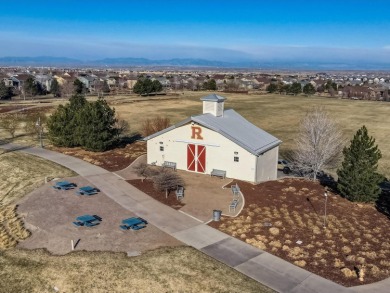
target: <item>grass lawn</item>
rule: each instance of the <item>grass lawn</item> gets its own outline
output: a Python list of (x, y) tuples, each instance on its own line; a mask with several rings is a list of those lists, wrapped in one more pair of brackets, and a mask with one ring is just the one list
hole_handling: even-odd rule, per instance
[(0, 292), (35, 292), (39, 293), (54, 292), (54, 286), (61, 292), (124, 292), (128, 293), (135, 292), (139, 293), (146, 292), (257, 292), (274, 292), (251, 279), (199, 252), (192, 248), (186, 247), (178, 248), (166, 248), (150, 251), (140, 256), (134, 257), (128, 257), (123, 253), (95, 252), (77, 252), (62, 256), (53, 256), (42, 250), (32, 251), (14, 249), (0, 252)]

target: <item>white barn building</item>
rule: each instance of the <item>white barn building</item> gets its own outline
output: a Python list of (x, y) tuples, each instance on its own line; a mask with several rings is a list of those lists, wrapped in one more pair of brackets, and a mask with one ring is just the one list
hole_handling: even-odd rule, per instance
[(190, 117), (170, 127), (145, 138), (147, 142), (147, 163), (160, 166), (167, 162), (173, 163), (177, 169), (201, 173), (210, 174), (214, 170), (221, 170), (226, 172), (226, 177), (257, 183), (262, 181), (273, 180), (277, 178), (277, 170), (278, 152), (281, 141), (270, 134), (252, 124), (232, 109), (224, 110), (224, 104), (225, 98), (215, 94), (212, 94), (202, 98), (203, 104), (203, 114)]

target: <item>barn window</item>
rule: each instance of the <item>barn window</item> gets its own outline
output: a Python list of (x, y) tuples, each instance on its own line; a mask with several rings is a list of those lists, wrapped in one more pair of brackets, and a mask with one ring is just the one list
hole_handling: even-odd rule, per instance
[(239, 162), (239, 157), (238, 156), (234, 156), (234, 162)]
[(164, 151), (164, 146), (160, 146), (160, 151)]

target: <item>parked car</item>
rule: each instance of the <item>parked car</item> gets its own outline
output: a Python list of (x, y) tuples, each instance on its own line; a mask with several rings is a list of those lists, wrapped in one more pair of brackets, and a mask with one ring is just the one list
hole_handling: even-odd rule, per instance
[(380, 183), (379, 186), (380, 187), (382, 192), (390, 192), (390, 182), (388, 181), (384, 181)]
[(279, 159), (278, 162), (278, 164), (277, 169), (283, 171), (284, 174), (289, 174), (291, 171), (291, 166), (290, 162), (287, 162), (289, 161), (283, 159)]

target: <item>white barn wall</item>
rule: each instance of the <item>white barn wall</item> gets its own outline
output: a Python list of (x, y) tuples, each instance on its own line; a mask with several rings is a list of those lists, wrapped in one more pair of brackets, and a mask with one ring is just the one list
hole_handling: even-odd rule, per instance
[(272, 149), (257, 157), (256, 183), (257, 182), (259, 182), (271, 180), (276, 180), (277, 178), (277, 164), (279, 151), (279, 147), (276, 147)]
[[(177, 163), (177, 169), (187, 170), (187, 144), (197, 144), (206, 146), (206, 167), (205, 174), (210, 174), (213, 169), (226, 170), (226, 177), (253, 182), (257, 182), (276, 179), (278, 151), (278, 147), (271, 150), (258, 157), (244, 149), (217, 132), (196, 124), (196, 126), (201, 128), (203, 140), (195, 139), (191, 139), (192, 130), (191, 129), (191, 123), (187, 124), (162, 134), (147, 141), (147, 164), (155, 163), (160, 166), (165, 160)], [(235, 152), (238, 152), (239, 162), (234, 162)], [(164, 151), (160, 151), (160, 146), (164, 146)]]

